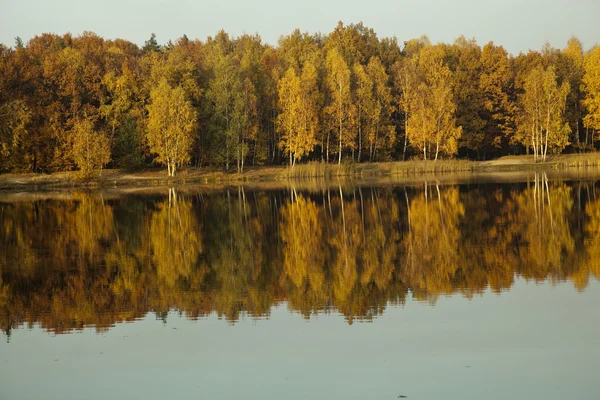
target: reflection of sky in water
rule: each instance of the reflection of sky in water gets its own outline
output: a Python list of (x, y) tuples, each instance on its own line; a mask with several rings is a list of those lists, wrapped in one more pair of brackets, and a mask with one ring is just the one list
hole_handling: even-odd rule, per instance
[(600, 395), (600, 383), (597, 378), (597, 363), (600, 358), (600, 323), (597, 307), (600, 302), (600, 283), (593, 279), (584, 293), (575, 292), (571, 283), (537, 284), (518, 279), (510, 291), (498, 295), (487, 292), (470, 300), (460, 295), (439, 298), (434, 308), (422, 302), (408, 301), (403, 307), (390, 307), (371, 323), (347, 324), (337, 312), (313, 317), (307, 323), (298, 313), (289, 313), (285, 304), (275, 307), (267, 320), (242, 319), (233, 325), (213, 315), (195, 322), (171, 312), (165, 325), (151, 315), (134, 323), (119, 324), (105, 333), (97, 334), (91, 328), (79, 333), (53, 336), (39, 329), (16, 328), (9, 343), (0, 341), (0, 399), (93, 399), (124, 398), (163, 399), (167, 398), (280, 399), (332, 398), (349, 399), (395, 399), (401, 394), (413, 399), (597, 399)]

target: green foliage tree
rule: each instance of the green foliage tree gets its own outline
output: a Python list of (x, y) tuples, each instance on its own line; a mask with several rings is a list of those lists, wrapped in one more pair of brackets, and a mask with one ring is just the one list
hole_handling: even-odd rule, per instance
[(211, 103), (211, 126), (214, 134), (220, 160), (224, 163), (227, 171), (232, 160), (236, 160), (238, 172), (243, 170), (243, 161), (248, 151), (246, 140), (252, 128), (252, 118), (256, 113), (256, 102), (255, 89), (251, 81), (242, 77), (239, 65), (231, 54), (227, 54), (219, 47), (214, 56), (214, 76), (209, 83), (206, 97)]
[(151, 33), (151, 35), (149, 39), (145, 41), (144, 45), (142, 49), (145, 52), (149, 52), (153, 51), (156, 52), (160, 51), (160, 47), (157, 42), (155, 33)]

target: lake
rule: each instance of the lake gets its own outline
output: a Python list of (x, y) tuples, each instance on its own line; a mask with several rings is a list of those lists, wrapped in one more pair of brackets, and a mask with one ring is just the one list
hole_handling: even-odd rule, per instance
[(268, 189), (244, 186), (224, 188), (194, 187), (67, 192), (5, 193), (0, 195), (0, 386), (0, 399), (200, 399), (400, 399), (600, 399), (600, 382), (597, 378), (600, 338), (600, 178), (530, 172), (516, 178), (417, 182), (372, 186), (344, 181), (288, 184)]

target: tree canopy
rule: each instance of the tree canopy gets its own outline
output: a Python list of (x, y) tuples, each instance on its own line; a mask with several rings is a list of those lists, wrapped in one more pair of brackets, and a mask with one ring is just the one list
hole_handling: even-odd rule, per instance
[[(363, 23), (346, 25), (340, 22), (330, 34), (310, 34), (297, 30), (281, 37), (276, 47), (263, 42), (258, 34), (232, 37), (223, 31), (202, 41), (185, 36), (161, 46), (153, 33), (142, 47), (123, 39), (107, 40), (89, 31), (77, 36), (46, 33), (27, 41), (17, 40), (14, 47), (0, 46), (0, 172), (48, 172), (90, 168), (137, 168), (163, 163), (171, 174), (184, 165), (235, 167), (241, 173), (245, 165), (290, 164), (315, 160), (341, 163), (343, 159), (358, 162), (465, 157), (479, 159), (531, 152), (542, 160), (549, 153), (595, 150), (596, 131), (600, 128), (599, 47), (586, 50), (576, 37), (568, 39), (563, 50), (546, 45), (538, 51), (511, 55), (500, 45), (489, 42), (482, 47), (473, 39), (461, 37), (451, 44), (433, 43), (425, 36), (401, 42), (395, 37), (380, 37)], [(79, 138), (88, 127), (92, 138), (102, 143), (102, 160), (82, 164)]]

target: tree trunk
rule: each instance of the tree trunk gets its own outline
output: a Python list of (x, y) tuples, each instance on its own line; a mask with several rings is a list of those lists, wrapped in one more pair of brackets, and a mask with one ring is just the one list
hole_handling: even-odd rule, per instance
[(359, 127), (359, 145), (357, 161), (358, 162), (360, 163), (361, 159), (362, 141), (362, 130), (360, 126)]
[(405, 132), (404, 130), (405, 135), (404, 140), (403, 155), (402, 159), (404, 162), (406, 158), (407, 142), (408, 142), (407, 138), (408, 120), (408, 113), (405, 113)]
[(244, 169), (244, 159), (243, 148), (242, 146), (241, 153), (241, 173), (243, 173)]
[(329, 153), (330, 135), (330, 130), (328, 130), (327, 135), (326, 152), (326, 162), (329, 163)]
[(227, 143), (227, 138), (225, 139), (226, 141), (225, 145), (226, 149), (226, 171), (229, 171), (229, 143)]
[(237, 138), (236, 155), (236, 167), (237, 173), (240, 173), (240, 161), (241, 145), (239, 141), (239, 138)]
[(342, 146), (342, 110), (343, 106), (342, 103), (343, 99), (342, 94), (342, 86), (343, 85), (339, 84), (339, 100), (340, 102), (338, 107), (339, 127), (339, 148), (338, 165), (341, 164)]
[(548, 141), (550, 130), (550, 108), (548, 108), (547, 111), (547, 120), (546, 133), (544, 150), (543, 159), (544, 163), (546, 160), (546, 158), (548, 146)]
[(340, 118), (339, 125), (339, 149), (338, 164), (341, 164), (342, 146), (342, 121)]
[(576, 123), (576, 135), (575, 140), (576, 142), (577, 152), (581, 152), (580, 140), (579, 127), (579, 120), (577, 120)]
[(254, 142), (254, 148), (252, 160), (252, 166), (255, 166), (256, 156), (257, 148), (258, 138), (258, 134), (257, 132)]
[(531, 143), (534, 153), (534, 162), (537, 162), (537, 154), (536, 137), (535, 128), (536, 127), (532, 126), (532, 130)]
[(374, 146), (373, 153), (373, 161), (374, 161), (376, 157), (376, 153), (377, 147), (378, 138), (379, 122), (378, 122), (376, 127), (375, 138), (373, 148)]

